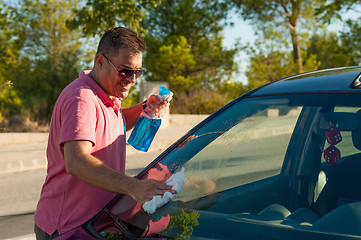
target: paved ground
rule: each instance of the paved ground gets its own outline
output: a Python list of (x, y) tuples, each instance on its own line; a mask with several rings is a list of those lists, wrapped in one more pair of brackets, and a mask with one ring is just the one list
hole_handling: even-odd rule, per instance
[[(22, 171), (38, 169), (46, 167), (46, 147), (47, 143), (46, 141), (47, 133), (42, 133), (43, 137), (39, 137), (40, 134), (36, 132), (37, 138), (31, 138), (32, 133), (25, 133), (22, 137), (25, 138), (25, 142), (20, 143), (18, 139), (22, 136), (17, 136), (17, 140), (13, 143), (10, 134), (0, 134), (1, 142), (7, 142), (0, 147), (0, 174), (12, 173)], [(175, 127), (160, 128), (148, 152), (157, 151), (163, 151), (193, 127), (191, 126), (179, 126)], [(141, 162), (137, 161), (127, 162), (129, 168), (138, 168), (145, 165)], [(129, 145), (127, 143), (127, 155), (139, 154), (139, 152)], [(4, 138), (8, 138), (10, 141), (4, 141)], [(130, 132), (126, 134), (129, 136)]]

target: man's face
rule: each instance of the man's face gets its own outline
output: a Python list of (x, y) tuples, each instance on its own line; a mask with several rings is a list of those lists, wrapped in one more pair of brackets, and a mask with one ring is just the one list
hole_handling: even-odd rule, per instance
[[(107, 94), (110, 96), (118, 97), (123, 99), (127, 97), (131, 86), (135, 83), (136, 79), (135, 74), (128, 78), (118, 72), (115, 68), (120, 69), (142, 69), (142, 53), (130, 54), (128, 49), (121, 48), (117, 55), (111, 57), (102, 55), (103, 58), (102, 63), (102, 71), (100, 82), (100, 84)], [(112, 63), (114, 66), (113, 68)]]

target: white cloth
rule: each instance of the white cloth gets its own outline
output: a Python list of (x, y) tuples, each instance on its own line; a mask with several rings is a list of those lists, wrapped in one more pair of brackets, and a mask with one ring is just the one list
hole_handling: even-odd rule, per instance
[[(144, 211), (150, 214), (153, 214), (156, 210), (158, 208), (164, 205), (170, 201), (175, 195), (170, 192), (165, 192), (163, 196), (158, 195), (153, 197), (153, 199), (144, 203), (142, 207), (143, 207)], [(178, 172), (172, 175), (166, 182), (167, 185), (172, 186), (172, 190), (176, 191), (177, 194), (181, 189), (184, 183), (184, 172), (185, 170), (183, 166), (181, 170), (181, 171)]]

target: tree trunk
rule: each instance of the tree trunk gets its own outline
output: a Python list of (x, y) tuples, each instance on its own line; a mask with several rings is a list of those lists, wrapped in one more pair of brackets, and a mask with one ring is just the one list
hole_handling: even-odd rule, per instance
[(303, 66), (302, 62), (302, 58), (300, 48), (298, 37), (296, 30), (291, 30), (292, 43), (293, 47), (294, 61), (298, 66), (298, 73), (301, 73), (302, 71)]
[(290, 17), (289, 18), (290, 29), (292, 41), (294, 57), (294, 62), (297, 64), (298, 68), (298, 73), (302, 72), (303, 65), (298, 36), (297, 32), (297, 28), (298, 20), (300, 16), (301, 9), (300, 5), (302, 1), (303, 0), (295, 0), (297, 1), (292, 1), (292, 13)]

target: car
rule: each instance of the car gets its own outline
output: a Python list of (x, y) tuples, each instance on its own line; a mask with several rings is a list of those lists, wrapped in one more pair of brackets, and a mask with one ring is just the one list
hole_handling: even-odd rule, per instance
[(184, 183), (180, 191), (167, 203), (152, 213), (145, 212), (141, 205), (126, 195), (118, 195), (95, 216), (80, 226), (59, 236), (58, 239), (255, 239), (294, 239), (361, 239), (361, 67), (343, 67), (303, 73), (280, 79), (257, 88), (235, 99), (212, 114), (193, 128), (161, 154), (135, 177), (139, 179), (151, 179), (165, 181), (174, 174), (184, 171)]

